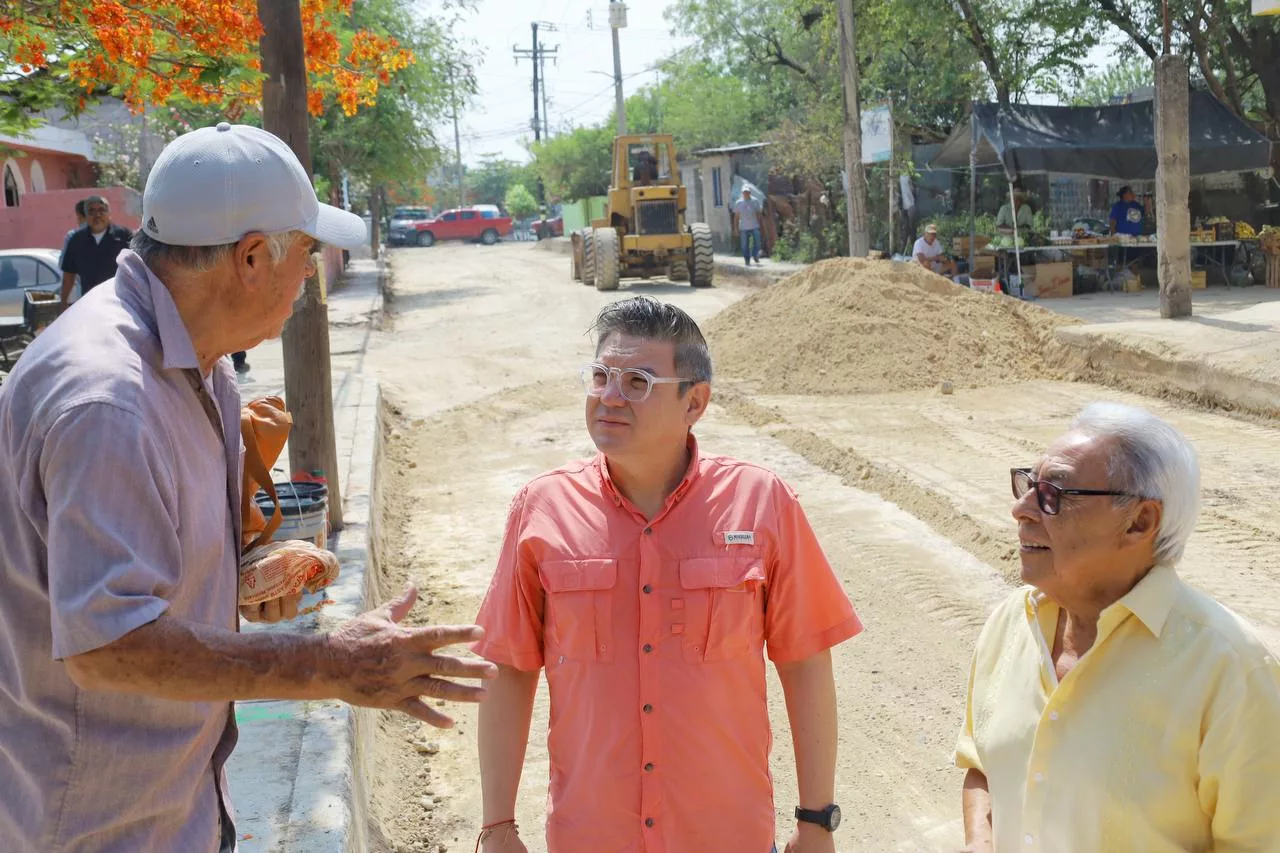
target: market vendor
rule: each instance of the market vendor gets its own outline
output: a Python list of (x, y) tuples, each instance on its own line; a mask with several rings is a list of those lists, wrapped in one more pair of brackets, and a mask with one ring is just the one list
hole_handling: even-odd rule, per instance
[(1027, 194), (1024, 190), (1018, 189), (1013, 192), (1013, 202), (1002, 205), (997, 214), (996, 221), (996, 228), (1000, 233), (1012, 235), (1015, 231), (1015, 220), (1017, 231), (1023, 234), (1027, 234), (1031, 232), (1034, 226), (1033, 212), (1026, 202)]
[(958, 271), (955, 261), (948, 257), (941, 242), (937, 236), (937, 225), (930, 223), (925, 228), (923, 236), (917, 239), (912, 250), (913, 257), (923, 267), (933, 272), (948, 276), (954, 276)]
[(1113, 206), (1110, 213), (1110, 230), (1112, 234), (1123, 234), (1137, 237), (1142, 235), (1143, 227), (1144, 207), (1138, 200), (1131, 187), (1126, 185), (1118, 193), (1118, 200)]

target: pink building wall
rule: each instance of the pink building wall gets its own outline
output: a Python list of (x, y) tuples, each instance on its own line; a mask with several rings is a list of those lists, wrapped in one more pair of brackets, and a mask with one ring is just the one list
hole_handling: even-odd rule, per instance
[(90, 195), (102, 195), (111, 204), (111, 218), (114, 223), (136, 230), (140, 226), (141, 194), (127, 187), (98, 188), (64, 189), (39, 193), (22, 194), (19, 207), (0, 207), (0, 249), (33, 248), (61, 249), (67, 231), (76, 226), (74, 207), (76, 202)]

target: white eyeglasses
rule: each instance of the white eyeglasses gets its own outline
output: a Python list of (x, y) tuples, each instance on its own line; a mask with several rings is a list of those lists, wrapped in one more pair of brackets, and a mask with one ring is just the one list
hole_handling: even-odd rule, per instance
[(629, 402), (642, 402), (649, 397), (655, 384), (672, 384), (688, 382), (693, 385), (693, 380), (679, 377), (657, 377), (643, 370), (631, 368), (625, 369), (608, 367), (598, 363), (591, 363), (581, 369), (580, 374), (581, 380), (587, 393), (592, 396), (603, 396), (616, 378), (620, 394)]

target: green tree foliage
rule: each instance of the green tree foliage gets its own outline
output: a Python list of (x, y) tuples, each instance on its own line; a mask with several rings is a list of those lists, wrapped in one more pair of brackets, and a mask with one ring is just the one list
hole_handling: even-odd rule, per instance
[[(1273, 140), (1280, 140), (1280, 44), (1280, 16), (1252, 16), (1250, 0), (1169, 0), (1174, 49), (1188, 56), (1193, 69), (1215, 96)], [(1073, 0), (1075, 5), (1081, 6), (1122, 32), (1137, 51), (1151, 61), (1161, 54), (1162, 13), (1160, 0)]]
[(456, 98), (459, 108), (472, 97), (476, 89), (473, 71), (452, 34), (452, 21), (415, 14), (413, 0), (366, 0), (353, 6), (352, 25), (394, 36), (417, 55), (418, 61), (397, 73), (380, 93), (376, 105), (349, 117), (333, 106), (312, 124), (312, 149), (316, 174), (324, 175), (335, 189), (345, 171), (357, 193), (382, 192), (393, 202), (420, 203), (431, 201), (426, 175), (446, 159), (433, 130), (452, 112)]
[(524, 185), (516, 183), (511, 185), (507, 191), (504, 201), (504, 206), (507, 212), (513, 219), (520, 220), (529, 218), (537, 214), (539, 209), (538, 203), (531, 192)]
[(516, 185), (522, 185), (527, 188), (536, 185), (537, 175), (534, 166), (491, 156), (483, 160), (479, 166), (468, 170), (465, 179), (469, 201), (478, 204), (488, 204), (501, 205), (505, 202), (509, 189)]
[(714, 63), (702, 59), (686, 60), (673, 59), (664, 65), (664, 78), (660, 84), (645, 87), (626, 101), (628, 128), (635, 132), (665, 132), (673, 135), (679, 152), (686, 153), (703, 148), (758, 141), (772, 125), (773, 105), (767, 90), (719, 70)]
[(609, 185), (612, 169), (611, 161), (614, 126), (609, 123), (595, 128), (578, 128), (535, 144), (531, 148), (538, 174), (543, 182), (548, 201), (570, 201), (606, 194)]
[(1085, 77), (1070, 98), (1070, 104), (1077, 105), (1099, 106), (1108, 104), (1113, 99), (1123, 97), (1135, 91), (1154, 84), (1153, 63), (1145, 57), (1136, 57), (1130, 56), (1113, 66)]

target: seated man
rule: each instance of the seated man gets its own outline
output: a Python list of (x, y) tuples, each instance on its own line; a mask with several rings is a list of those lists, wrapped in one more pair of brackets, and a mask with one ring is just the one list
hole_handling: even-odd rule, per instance
[(931, 223), (925, 227), (924, 235), (915, 242), (912, 253), (917, 262), (926, 269), (949, 277), (957, 274), (957, 267), (955, 261), (947, 256), (941, 243), (937, 237), (937, 226)]
[(1033, 468), (1012, 469), (1013, 515), (1019, 525), (1021, 576), (1028, 584), (997, 607), (978, 639), (969, 682), (965, 719), (956, 750), (956, 764), (968, 770), (962, 793), (967, 850), (979, 853), (1020, 850), (1132, 853), (1139, 851), (1274, 851), (1280, 848), (1280, 790), (1273, 781), (1280, 762), (1280, 666), (1244, 621), (1208, 595), (1183, 583), (1175, 570), (1197, 519), (1200, 484), (1196, 452), (1178, 430), (1142, 409), (1101, 402), (1086, 408)]

